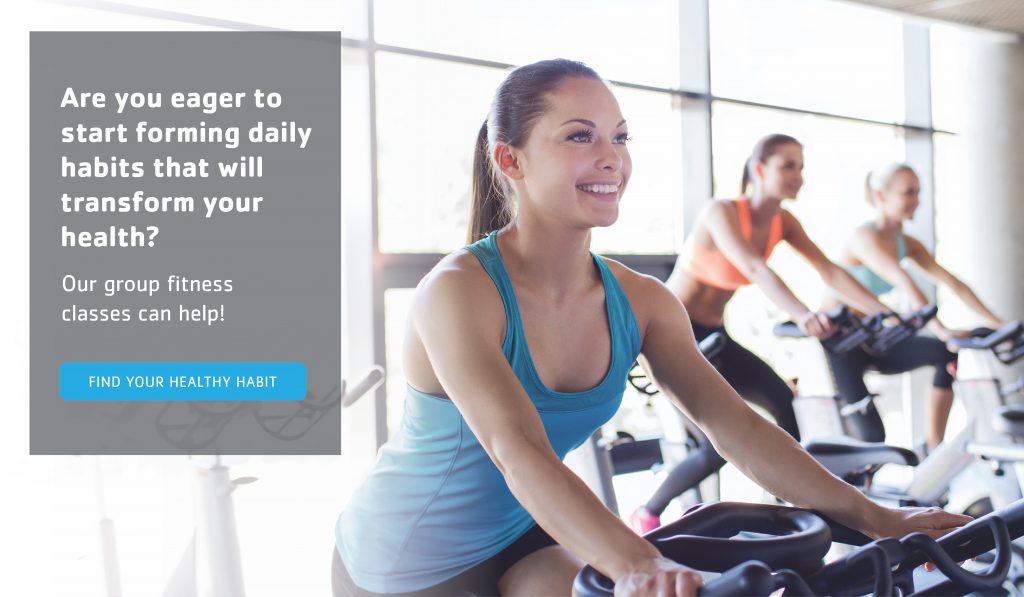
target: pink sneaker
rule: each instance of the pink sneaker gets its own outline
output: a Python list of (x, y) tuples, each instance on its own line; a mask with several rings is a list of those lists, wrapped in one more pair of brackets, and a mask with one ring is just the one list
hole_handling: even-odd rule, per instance
[(661, 526), (660, 518), (649, 511), (645, 507), (641, 506), (629, 517), (629, 525), (633, 530), (642, 535), (654, 530)]

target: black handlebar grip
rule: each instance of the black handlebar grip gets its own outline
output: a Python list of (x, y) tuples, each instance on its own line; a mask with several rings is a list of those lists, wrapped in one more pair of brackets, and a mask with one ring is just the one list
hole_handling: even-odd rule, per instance
[(1024, 325), (1019, 321), (1014, 321), (1006, 324), (997, 330), (992, 330), (989, 328), (977, 328), (971, 331), (970, 337), (966, 338), (953, 338), (949, 341), (957, 347), (967, 349), (977, 349), (979, 350), (990, 349), (1012, 338), (1020, 336), (1024, 331)]
[(700, 588), (698, 595), (702, 597), (717, 597), (767, 595), (771, 594), (775, 589), (771, 571), (762, 562), (752, 561), (733, 568)]

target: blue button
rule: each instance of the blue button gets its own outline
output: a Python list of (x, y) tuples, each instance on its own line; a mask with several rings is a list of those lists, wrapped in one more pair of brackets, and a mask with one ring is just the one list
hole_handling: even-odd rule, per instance
[(205, 401), (261, 401), (272, 400), (295, 401), (304, 399), (307, 391), (306, 367), (304, 363), (290, 362), (68, 362), (60, 366), (60, 396), (65, 401), (171, 401), (182, 400)]

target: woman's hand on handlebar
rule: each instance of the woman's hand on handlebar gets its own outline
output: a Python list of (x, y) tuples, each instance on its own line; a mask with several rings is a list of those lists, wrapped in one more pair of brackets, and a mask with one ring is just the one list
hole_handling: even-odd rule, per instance
[(633, 570), (616, 579), (614, 595), (619, 596), (628, 596), (632, 595), (641, 596), (653, 595), (671, 597), (691, 597), (696, 596), (699, 589), (703, 584), (702, 577), (698, 573), (667, 558), (660, 557), (649, 561), (649, 565)]
[(835, 330), (835, 326), (824, 312), (809, 311), (796, 318), (795, 322), (800, 329), (805, 335), (823, 339), (832, 334)]
[[(972, 521), (972, 517), (948, 512), (936, 507), (905, 507), (901, 508), (885, 508), (889, 520), (875, 535), (876, 539), (887, 536), (899, 538), (915, 532), (920, 532), (936, 539)], [(924, 565), (927, 572), (935, 569), (935, 565), (927, 561)]]
[(935, 507), (902, 507), (900, 508), (883, 508), (879, 518), (865, 533), (875, 538), (891, 537), (900, 538), (915, 532), (921, 532), (936, 539), (972, 521), (972, 517), (951, 513)]

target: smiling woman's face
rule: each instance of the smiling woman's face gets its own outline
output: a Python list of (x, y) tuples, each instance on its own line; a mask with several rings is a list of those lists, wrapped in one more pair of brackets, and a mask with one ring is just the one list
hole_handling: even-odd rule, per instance
[(895, 220), (911, 220), (919, 204), (920, 184), (917, 175), (911, 171), (904, 168), (895, 173), (887, 186), (876, 194), (875, 206), (887, 216)]
[(512, 181), (517, 190), (520, 211), (535, 210), (536, 214), (547, 219), (553, 217), (576, 227), (586, 228), (611, 225), (617, 218), (619, 202), (630, 176), (632, 164), (626, 144), (628, 136), (626, 124), (614, 95), (602, 81), (581, 76), (564, 79), (546, 98), (549, 108), (535, 123), (523, 147), (515, 150), (522, 179)]

